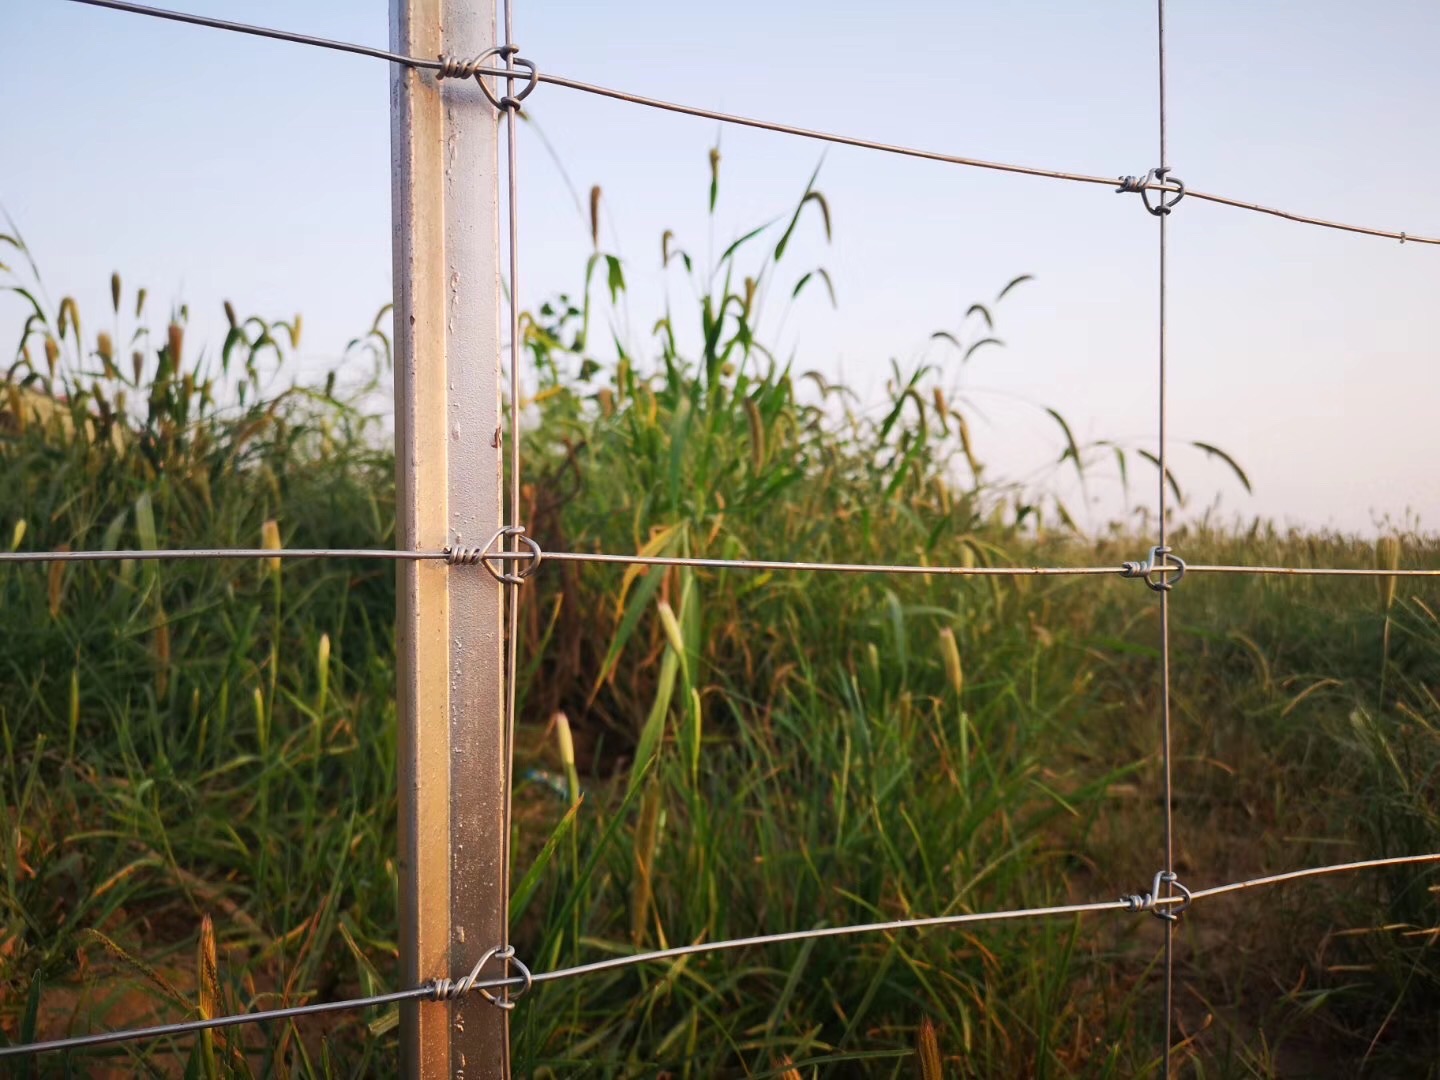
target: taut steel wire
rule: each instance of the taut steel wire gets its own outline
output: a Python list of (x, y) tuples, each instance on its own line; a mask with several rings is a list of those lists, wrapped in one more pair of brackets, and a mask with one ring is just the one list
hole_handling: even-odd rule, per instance
[[(1171, 553), (1167, 545), (1168, 490), (1167, 277), (1167, 228), (1171, 207), (1161, 194), (1159, 206), (1151, 207), (1146, 197), (1145, 207), (1158, 219), (1158, 455), (1158, 512), (1157, 516), (1158, 544), (1153, 555), (1163, 560)], [(1163, 781), (1164, 868), (1156, 880), (1155, 900), (1169, 899), (1176, 879), (1173, 811), (1169, 602), (1173, 582), (1162, 578), (1159, 587), (1161, 710), (1161, 749)], [(1159, 164), (1152, 175), (1164, 181), (1170, 173), (1167, 137), (1165, 0), (1157, 0), (1158, 136)], [(1164, 1039), (1162, 1074), (1168, 1080), (1172, 1072), (1171, 1053), (1174, 1023), (1174, 966), (1176, 915), (1164, 919)]]
[[(1124, 897), (1112, 901), (907, 919), (804, 930), (694, 944), (615, 957), (547, 972), (496, 978), (465, 980), (465, 989), (482, 993), (558, 981), (688, 956), (822, 938), (1111, 911), (1137, 912), (1136, 897)], [(321, 1013), (355, 1010), (416, 1000), (437, 1000), (450, 995), (457, 983), (435, 979), (417, 987), (372, 996), (138, 1028), (112, 1031), (0, 1048), (0, 1059), (79, 1049), (137, 1040), (181, 1036), (223, 1027), (285, 1020)], [(1188, 897), (1146, 897), (1156, 909), (1260, 887), (1268, 887), (1301, 879), (1395, 866), (1440, 862), (1440, 852), (1335, 864), (1264, 876), (1193, 891)]]
[[(609, 565), (637, 565), (768, 572), (809, 572), (862, 574), (931, 575), (951, 577), (1132, 576), (1125, 563), (1119, 566), (972, 566), (817, 562), (736, 558), (732, 559), (546, 550), (537, 557), (545, 561)], [(205, 549), (133, 549), (0, 552), (0, 565), (116, 561), (183, 561), (241, 559), (369, 559), (395, 561), (447, 561), (461, 566), (485, 562), (537, 562), (535, 550), (495, 550), (464, 548), (425, 550), (314, 548), (209, 548)], [(1398, 568), (1291, 567), (1235, 564), (1186, 564), (1186, 573), (1270, 576), (1322, 576), (1366, 578), (1440, 578), (1440, 569)], [(522, 532), (515, 535), (522, 543), (530, 540)], [(516, 576), (529, 576), (528, 568)]]
[[(506, 121), (509, 290), (509, 373), (510, 467), (509, 517), (510, 551), (519, 555), (524, 528), (520, 523), (522, 481), (519, 281), (518, 254), (519, 249), (517, 118), (520, 108), (513, 77), (506, 77), (507, 93), (501, 102)], [(519, 612), (522, 591), (514, 573), (505, 587), (508, 614), (505, 653), (506, 682), (504, 827), (502, 864), (504, 913), (501, 944), (507, 975), (514, 952), (509, 943), (509, 900), (512, 880), (511, 847), (514, 761), (517, 703)], [(519, 48), (514, 44), (512, 0), (503, 0), (505, 45), (502, 54), (509, 67)], [(504, 1003), (509, 1006), (508, 989), (501, 992)]]
[(237, 559), (335, 559), (346, 558), (406, 561), (446, 560), (448, 556), (446, 551), (427, 551), (391, 549), (265, 548), (206, 548), (202, 549), (173, 549), (53, 551), (22, 551), (0, 552), (0, 564), (21, 564), (118, 561), (183, 561)]
[[(1115, 177), (998, 162), (887, 143), (754, 118), (654, 98), (542, 72), (476, 67), (468, 73), (507, 79), (522, 77), (558, 87), (632, 104), (817, 141), (955, 165), (1102, 186), (1115, 186)], [(67, 0), (74, 3), (370, 57), (422, 70), (445, 71), (449, 62), (446, 58), (428, 59), (335, 40), (117, 0)], [(1188, 198), (1324, 228), (1417, 244), (1440, 245), (1440, 238), (1351, 224), (1300, 214), (1218, 194), (1188, 189)], [(1178, 189), (1160, 182), (1147, 182), (1143, 189), (1174, 194)]]

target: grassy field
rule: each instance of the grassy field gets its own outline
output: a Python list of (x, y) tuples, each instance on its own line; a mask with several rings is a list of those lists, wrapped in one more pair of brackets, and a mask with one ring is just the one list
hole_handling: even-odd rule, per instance
[[(1147, 887), (1161, 857), (1156, 600), (1139, 582), (1110, 579), (994, 580), (656, 571), (550, 564), (527, 587), (522, 621), (515, 942), (535, 970), (667, 944), (899, 917), (1109, 899)], [(0, 1032), (11, 1041), (393, 988), (396, 965), (394, 578), (388, 565), (341, 561), (0, 567)], [(625, 266), (596, 247), (583, 289), (527, 316), (526, 523), (547, 548), (879, 562), (1111, 564), (1142, 555), (1148, 540), (1124, 528), (1080, 536), (1051, 476), (1023, 488), (989, 475), (973, 442), (960, 372), (1000, 315), (996, 304), (974, 311), (952, 367), (895, 369), (890, 398), (871, 410), (820, 377), (773, 360), (757, 339), (761, 307), (829, 283), (779, 273), (792, 230), (829, 228), (825, 201), (811, 188), (789, 217), (700, 268), (666, 234), (663, 257), (696, 281), (695, 306), (664, 314), (642, 350), (612, 337), (605, 313), (625, 287)], [(523, 1076), (1137, 1076), (1156, 1070), (1162, 1031), (1158, 921), (1143, 915), (1104, 915), (800, 943), (545, 985), (515, 1011), (513, 1036)], [(185, 341), (183, 312), (151, 339), (143, 299), (116, 282), (103, 334), (15, 274), (35, 310), (0, 403), (0, 543), (17, 548), (393, 545), (393, 457), (354, 380), (296, 389), (285, 378), (301, 324), (240, 320), (206, 353)], [(1193, 887), (1302, 866), (1440, 849), (1440, 589), (1425, 583), (1194, 576), (1173, 594), (1177, 871)], [(1440, 875), (1408, 869), (1314, 881), (1198, 903), (1179, 928), (1178, 1011), (1186, 1076), (1440, 1076)], [(394, 1071), (395, 1013), (373, 1013), (34, 1061), (34, 1075), (361, 1076)], [(1176, 529), (1174, 546), (1191, 562), (1439, 566), (1440, 544), (1410, 533), (1383, 543), (1190, 520)], [(1139, 447), (1076, 443), (1055, 412), (1065, 474), (1112, 468), (1147, 494), (1156, 474)], [(389, 347), (378, 330), (351, 345), (346, 371), (384, 370)]]

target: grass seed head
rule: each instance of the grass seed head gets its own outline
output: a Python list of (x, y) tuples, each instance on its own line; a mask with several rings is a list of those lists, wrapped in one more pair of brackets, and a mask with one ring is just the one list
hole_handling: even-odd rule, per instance
[(916, 1042), (916, 1054), (920, 1080), (942, 1080), (944, 1074), (936, 1029), (929, 1017), (924, 1017), (918, 1027)]
[(171, 322), (167, 331), (167, 345), (171, 370), (178, 370), (181, 360), (183, 349), (184, 329), (178, 322)]
[(568, 716), (562, 711), (557, 711), (554, 715), (552, 721), (555, 726), (557, 742), (562, 765), (568, 769), (575, 765), (575, 752), (572, 732)]
[(752, 465), (754, 472), (758, 474), (763, 470), (767, 456), (766, 436), (763, 420), (758, 406), (753, 399), (747, 397), (742, 399), (749, 429)]
[[(1399, 538), (1392, 535), (1380, 538), (1376, 543), (1375, 564), (1377, 569), (1386, 570), (1396, 570), (1400, 566), (1401, 546)], [(1387, 612), (1391, 609), (1396, 595), (1398, 579), (1392, 576), (1384, 576), (1377, 579), (1382, 611)]]
[[(268, 550), (281, 550), (282, 547), (278, 523), (275, 519), (267, 519), (262, 525), (262, 547)], [(278, 574), (281, 567), (281, 558), (275, 557), (266, 560), (269, 570), (273, 573)]]
[(952, 629), (944, 626), (939, 632), (940, 643), (947, 679), (957, 698), (962, 694), (964, 682), (962, 662), (957, 643)]

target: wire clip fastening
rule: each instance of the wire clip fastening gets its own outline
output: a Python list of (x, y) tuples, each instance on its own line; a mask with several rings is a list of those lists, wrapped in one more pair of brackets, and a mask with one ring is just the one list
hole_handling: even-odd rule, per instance
[[(525, 525), (511, 525), (497, 530), (483, 547), (456, 545), (445, 548), (445, 561), (452, 565), (481, 565), (499, 582), (517, 585), (521, 584), (538, 570), (544, 558), (544, 553), (539, 544), (525, 533)], [(528, 552), (492, 550), (500, 539), (514, 536), (528, 548)], [(523, 562), (523, 565), (509, 570), (495, 566), (493, 561), (510, 562)]]
[[(1150, 170), (1144, 177), (1128, 176), (1119, 177), (1119, 185), (1116, 189), (1117, 193), (1140, 193), (1146, 210), (1154, 216), (1167, 216), (1185, 195), (1185, 184), (1180, 178), (1170, 176), (1170, 167), (1164, 166)], [(1158, 189), (1159, 193), (1156, 202), (1152, 204), (1149, 192)]]
[[(529, 992), (533, 984), (533, 976), (528, 967), (517, 957), (513, 946), (507, 945), (502, 947), (492, 947), (484, 953), (466, 976), (456, 980), (445, 978), (435, 979), (432, 985), (432, 1001), (459, 1000), (475, 988), (489, 1002), (499, 1008), (509, 1010), (514, 1008), (517, 1000)], [(493, 959), (506, 961), (518, 969), (523, 982), (516, 993), (512, 995), (510, 986), (502, 987), (499, 997), (486, 987), (474, 987), (481, 971)]]
[[(535, 63), (518, 56), (519, 45), (508, 44), (490, 48), (468, 60), (441, 54), (436, 79), (453, 78), (474, 78), (493, 107), (501, 111), (520, 110), (520, 104), (537, 86), (539, 74)], [(505, 72), (491, 72), (497, 78), (525, 78), (525, 87), (512, 96), (497, 94), (486, 81), (483, 64), (492, 57), (497, 57), (508, 66)]]
[[(1180, 915), (1190, 907), (1193, 899), (1190, 891), (1184, 884), (1180, 883), (1176, 874), (1169, 870), (1162, 870), (1157, 872), (1153, 880), (1151, 891), (1146, 894), (1131, 894), (1120, 898), (1126, 905), (1129, 911), (1149, 911), (1156, 917), (1169, 922), (1178, 921)], [(1167, 884), (1180, 896), (1180, 902), (1175, 905), (1157, 906), (1162, 886)]]
[[(1145, 562), (1129, 561), (1122, 564), (1121, 575), (1127, 578), (1143, 578), (1150, 589), (1157, 592), (1168, 592), (1183, 579), (1187, 570), (1187, 564), (1172, 552), (1171, 548), (1158, 546), (1151, 549)], [(1165, 576), (1173, 573), (1173, 577)]]

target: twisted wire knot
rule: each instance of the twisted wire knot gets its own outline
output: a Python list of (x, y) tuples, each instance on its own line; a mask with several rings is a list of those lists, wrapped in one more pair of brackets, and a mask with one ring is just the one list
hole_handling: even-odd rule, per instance
[(1122, 564), (1121, 575), (1127, 578), (1143, 578), (1150, 589), (1157, 592), (1169, 592), (1183, 579), (1188, 567), (1184, 560), (1174, 555), (1170, 547), (1153, 547), (1144, 561), (1127, 561)]
[(478, 564), (485, 556), (485, 548), (462, 546), (453, 546), (445, 550), (445, 561), (452, 565), (459, 565), (472, 566)]
[(436, 74), (437, 79), (454, 78), (467, 79), (475, 76), (486, 56), (485, 53), (468, 60), (443, 54), (438, 58), (441, 65)]
[[(538, 570), (544, 558), (544, 552), (534, 539), (526, 535), (524, 525), (504, 526), (495, 532), (483, 547), (455, 545), (445, 548), (445, 561), (450, 565), (468, 566), (481, 565), (499, 582), (516, 585), (521, 584)], [(497, 541), (507, 537), (514, 537), (530, 551), (507, 551), (496, 548)], [(524, 563), (512, 569), (496, 566), (496, 563)]]
[[(1131, 894), (1120, 897), (1121, 902), (1125, 903), (1127, 910), (1132, 912), (1149, 911), (1156, 917), (1169, 922), (1176, 922), (1183, 913), (1191, 906), (1193, 899), (1191, 892), (1183, 883), (1179, 882), (1178, 877), (1173, 871), (1163, 870), (1157, 872), (1153, 880), (1151, 892), (1143, 894)], [(1180, 895), (1180, 903), (1176, 905), (1157, 906), (1160, 899), (1162, 886), (1167, 884)]]
[[(469, 59), (442, 54), (438, 57), (440, 65), (437, 71), (437, 79), (452, 78), (468, 79), (473, 77), (492, 106), (501, 111), (513, 110), (518, 112), (521, 107), (520, 103), (533, 91), (538, 81), (538, 69), (534, 63), (519, 56), (519, 45), (506, 44), (492, 47)], [(484, 62), (493, 57), (499, 58), (507, 67), (504, 72), (490, 72), (494, 77), (508, 79), (525, 78), (524, 88), (514, 95), (498, 94), (487, 81)]]
[[(534, 978), (528, 967), (517, 957), (513, 946), (507, 945), (502, 947), (492, 947), (483, 954), (468, 974), (458, 979), (438, 978), (432, 982), (431, 999), (437, 1001), (456, 1001), (475, 989), (489, 1002), (499, 1008), (507, 1010), (513, 1009), (517, 1001), (531, 990)], [(512, 994), (509, 984), (501, 986), (501, 995), (497, 997), (488, 987), (475, 987), (476, 983), (482, 970), (491, 959), (498, 959), (513, 965), (518, 969), (522, 983), (517, 993)]]
[[(1119, 186), (1115, 189), (1117, 193), (1140, 193), (1146, 210), (1154, 216), (1167, 216), (1185, 195), (1185, 183), (1180, 178), (1170, 176), (1170, 167), (1164, 166), (1152, 169), (1143, 177), (1127, 175), (1118, 178)], [(1150, 190), (1159, 190), (1156, 202), (1151, 203)]]

